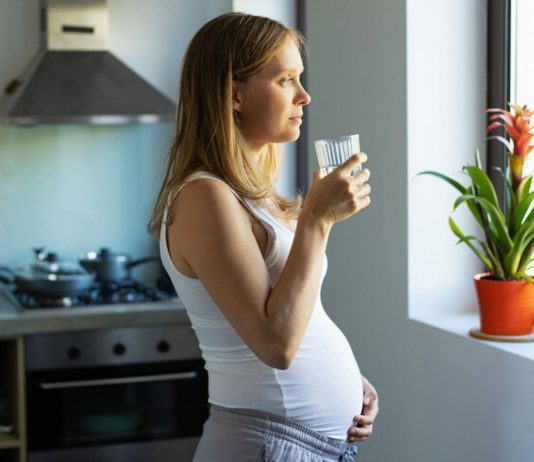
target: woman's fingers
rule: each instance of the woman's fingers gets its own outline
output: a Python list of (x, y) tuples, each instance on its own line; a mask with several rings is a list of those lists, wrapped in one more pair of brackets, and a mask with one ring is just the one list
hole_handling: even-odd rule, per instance
[(357, 186), (354, 192), (354, 195), (356, 199), (357, 207), (357, 212), (364, 208), (370, 205), (371, 198), (370, 200), (371, 186), (366, 183), (361, 185)]
[(347, 441), (350, 442), (362, 441), (370, 437), (373, 432), (373, 425), (379, 410), (378, 399), (378, 394), (375, 388), (369, 382), (366, 377), (362, 376), (363, 388), (364, 393), (362, 414), (354, 417), (354, 425), (349, 428), (347, 432)]
[(371, 187), (369, 184), (365, 183), (365, 184), (357, 186), (356, 187), (354, 194), (358, 197), (364, 197), (370, 195), (371, 191)]
[(356, 416), (354, 422), (356, 426), (360, 427), (372, 425), (374, 423), (375, 417), (374, 415), (358, 415), (360, 416)]
[(349, 428), (347, 433), (349, 441), (361, 441), (368, 438), (372, 436), (373, 430), (374, 417), (369, 416), (359, 415), (354, 418), (355, 425), (354, 425)]
[(370, 426), (360, 427), (350, 427), (347, 434), (347, 440), (350, 442), (358, 441), (362, 441), (372, 436), (373, 431), (373, 427), (371, 424)]
[(367, 155), (364, 153), (358, 153), (351, 156), (344, 162), (337, 167), (338, 172), (341, 173), (350, 175), (353, 170), (362, 164), (367, 161)]
[(313, 182), (307, 197), (305, 205), (313, 216), (326, 218), (329, 223), (334, 223), (345, 219), (370, 205), (370, 197), (371, 187), (367, 184), (370, 174), (368, 169), (361, 170), (354, 176), (350, 175), (354, 170), (367, 160), (367, 156), (364, 152), (352, 156), (328, 175), (324, 174), (322, 169), (315, 171), (313, 177)]

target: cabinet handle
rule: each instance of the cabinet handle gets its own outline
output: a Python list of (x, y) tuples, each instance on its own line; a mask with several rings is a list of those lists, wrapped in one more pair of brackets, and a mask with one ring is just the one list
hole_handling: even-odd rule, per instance
[(115, 378), (72, 381), (60, 382), (44, 382), (40, 383), (40, 388), (45, 390), (58, 389), (63, 389), (79, 387), (88, 387), (110, 385), (127, 384), (160, 381), (182, 380), (193, 379), (197, 377), (197, 372), (192, 371), (188, 372), (153, 375), (137, 376)]

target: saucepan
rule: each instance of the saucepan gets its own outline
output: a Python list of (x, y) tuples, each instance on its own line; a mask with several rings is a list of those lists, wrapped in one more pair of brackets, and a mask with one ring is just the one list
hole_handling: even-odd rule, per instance
[(60, 259), (56, 253), (50, 252), (48, 253), (42, 248), (34, 250), (36, 256), (35, 260), (29, 263), (20, 265), (14, 270), (7, 267), (0, 267), (0, 281), (11, 284), (15, 284), (20, 291), (27, 292), (40, 296), (61, 297), (76, 295), (90, 288), (95, 279), (95, 275), (89, 272), (74, 262), (65, 261)]
[(79, 261), (81, 266), (85, 268), (86, 270), (95, 274), (98, 281), (108, 282), (115, 281), (119, 281), (131, 278), (131, 272), (132, 268), (141, 264), (154, 261), (159, 261), (159, 257), (148, 257), (136, 260), (132, 260), (129, 255), (122, 253), (115, 253), (106, 247), (102, 247), (99, 252), (92, 251), (81, 256)]

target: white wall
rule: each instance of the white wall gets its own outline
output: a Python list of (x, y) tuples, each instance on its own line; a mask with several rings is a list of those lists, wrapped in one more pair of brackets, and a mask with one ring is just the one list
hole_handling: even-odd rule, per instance
[(268, 1), (262, 0), (233, 0), (233, 11), (269, 17), (281, 22), (290, 27), (296, 27), (296, 0), (272, 0)]
[(178, 86), (182, 57), (191, 38), (202, 25), (213, 17), (231, 11), (232, 0), (160, 0), (149, 2), (145, 0), (107, 0), (109, 8), (110, 30), (110, 50), (175, 102), (178, 95)]
[[(467, 184), (460, 168), (467, 163), (474, 164), (474, 151), (479, 148), (483, 159), (485, 155), (486, 64), (486, 0), (474, 0), (467, 2), (456, 0), (445, 2), (418, 0), (409, 0), (407, 12), (407, 111), (409, 215), (409, 270), (410, 316), (423, 317), (438, 313), (467, 312), (476, 310), (476, 300), (472, 276), (484, 269), (482, 265), (465, 244), (456, 245), (457, 239), (449, 229), (448, 220), (455, 200), (460, 194), (445, 182), (433, 177), (416, 177), (417, 173), (426, 170), (436, 170), (453, 177), (462, 183)], [(480, 234), (466, 207), (462, 207), (452, 215), (455, 221), (467, 235)]]
[[(489, 347), (484, 343), (438, 330), (408, 319), (409, 303), (424, 296), (427, 310), (459, 303), (467, 309), (472, 297), (462, 275), (470, 279), (473, 261), (466, 251), (451, 249), (451, 236), (446, 230), (446, 218), (451, 205), (444, 185), (424, 179), (413, 181), (413, 173), (421, 168), (458, 169), (463, 158), (469, 159), (475, 147), (482, 143), (485, 82), (485, 0), (410, 0), (393, 2), (389, 0), (307, 0), (307, 29), (310, 46), (309, 79), (313, 101), (310, 107), (310, 142), (318, 137), (353, 131), (360, 132), (363, 151), (368, 153), (373, 191), (371, 207), (349, 221), (336, 225), (328, 247), (329, 271), (322, 294), (326, 309), (349, 338), (363, 371), (379, 389), (381, 410), (373, 438), (359, 446), (361, 462), (531, 462), (534, 449), (534, 404), (531, 399), (534, 370), (532, 362)], [(422, 255), (437, 250), (455, 253), (440, 266), (432, 266), (438, 282), (432, 282), (435, 298), (424, 289), (431, 279), (421, 272), (427, 261)], [(436, 195), (436, 205), (417, 203)], [(451, 155), (450, 162), (441, 157)]]

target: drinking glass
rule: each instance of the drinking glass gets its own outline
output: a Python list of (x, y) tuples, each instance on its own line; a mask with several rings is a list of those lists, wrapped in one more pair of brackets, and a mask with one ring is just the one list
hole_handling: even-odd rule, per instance
[[(328, 139), (323, 139), (314, 141), (315, 148), (319, 166), (324, 174), (328, 174), (348, 159), (352, 155), (360, 152), (359, 135), (357, 134)], [(354, 175), (362, 168), (360, 166), (352, 170), (352, 175)]]

